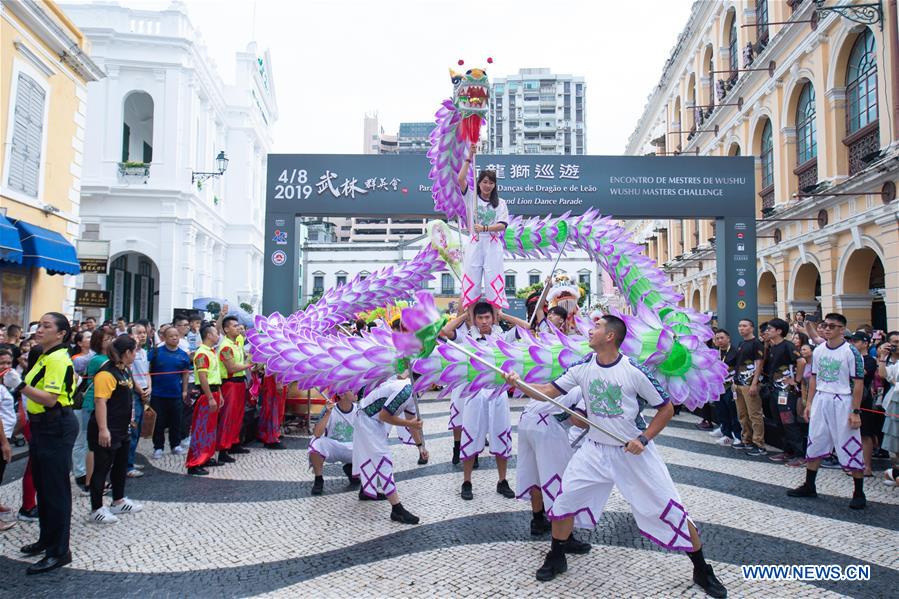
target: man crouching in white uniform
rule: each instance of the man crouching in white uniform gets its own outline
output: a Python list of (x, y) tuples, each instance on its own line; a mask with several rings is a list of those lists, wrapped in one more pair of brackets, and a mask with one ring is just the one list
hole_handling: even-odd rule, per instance
[[(648, 371), (620, 353), (619, 349), (627, 333), (626, 324), (618, 317), (607, 315), (596, 322), (589, 336), (589, 345), (596, 352), (551, 383), (533, 386), (541, 393), (554, 399), (580, 386), (589, 420), (630, 441), (623, 447), (613, 438), (591, 427), (586, 443), (575, 453), (564, 472), (560, 491), (546, 516), (552, 521), (552, 544), (543, 565), (536, 573), (537, 580), (548, 581), (567, 570), (566, 553), (586, 553), (581, 543), (572, 538), (574, 516), (585, 513), (595, 522), (601, 513), (615, 484), (630, 506), (637, 524), (643, 535), (664, 548), (686, 552), (693, 564), (693, 581), (713, 597), (726, 597), (726, 590), (705, 561), (698, 532), (688, 516), (666, 467), (651, 441), (667, 424), (673, 415), (673, 408), (665, 391)], [(634, 419), (639, 409), (637, 395), (659, 410), (644, 433), (635, 427)], [(520, 378), (515, 372), (506, 375), (509, 385), (516, 385)], [(539, 394), (522, 389), (525, 394), (539, 400)]]

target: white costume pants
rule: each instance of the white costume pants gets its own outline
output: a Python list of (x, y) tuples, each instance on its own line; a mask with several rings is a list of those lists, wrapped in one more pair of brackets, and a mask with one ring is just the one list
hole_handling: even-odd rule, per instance
[(852, 394), (840, 395), (824, 392), (817, 392), (812, 402), (809, 425), (808, 442), (806, 453), (807, 459), (811, 460), (826, 457), (835, 449), (840, 465), (846, 470), (864, 470), (860, 429), (852, 429), (847, 422), (852, 411)]
[(480, 301), (486, 301), (499, 308), (504, 309), (509, 307), (505, 292), (504, 255), (504, 237), (502, 233), (479, 233), (476, 241), (470, 238), (464, 248), (462, 286), (463, 298), (463, 307), (467, 307)]
[(484, 450), (486, 437), (490, 436), (490, 453), (500, 458), (509, 458), (512, 453), (510, 410), (507, 397), (504, 392), (494, 399), (490, 399), (491, 391), (482, 391), (467, 399), (462, 412), (462, 432), (460, 448), (460, 458), (464, 461), (472, 459)]
[(547, 515), (550, 520), (583, 515), (595, 526), (613, 488), (616, 484), (621, 494), (630, 505), (633, 515), (642, 534), (660, 546), (672, 550), (693, 551), (688, 527), (689, 517), (665, 465), (651, 442), (639, 456), (628, 453), (620, 446), (598, 444), (588, 439), (581, 448), (575, 452), (562, 477), (561, 489)]
[(310, 442), (308, 452), (310, 455), (314, 453), (321, 455), (326, 463), (340, 462), (341, 463), (349, 463), (352, 461), (353, 447), (353, 442), (342, 442), (326, 437), (319, 437), (314, 439)]

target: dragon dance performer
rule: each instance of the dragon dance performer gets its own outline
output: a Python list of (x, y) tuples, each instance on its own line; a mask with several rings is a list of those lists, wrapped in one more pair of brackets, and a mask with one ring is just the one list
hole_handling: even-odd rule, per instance
[(311, 495), (322, 495), (324, 486), (323, 469), (325, 463), (343, 462), (343, 470), (351, 486), (359, 486), (359, 478), (353, 476), (352, 469), (354, 424), (358, 407), (355, 402), (356, 392), (348, 391), (338, 395), (338, 400), (336, 404), (329, 400), (325, 406), (324, 413), (314, 428), (312, 440), (309, 445), (308, 455), (315, 477), (311, 491)]
[(220, 339), (217, 328), (210, 324), (200, 330), (201, 344), (194, 353), (193, 361), (194, 377), (202, 393), (194, 405), (191, 429), (190, 446), (187, 454), (186, 463), (188, 474), (204, 476), (209, 474), (205, 466), (219, 465), (214, 459), (217, 443), (217, 426), (219, 418), (222, 413), (223, 401), (221, 393), (221, 373), (218, 360), (214, 348)]
[(281, 440), (281, 428), (284, 418), (288, 389), (287, 385), (282, 385), (276, 380), (275, 376), (262, 373), (261, 394), (261, 405), (258, 420), (258, 435), (265, 448), (273, 450), (286, 449)]
[(229, 315), (222, 320), (223, 336), (218, 350), (218, 354), (222, 384), (221, 393), (223, 400), (217, 426), (217, 447), (219, 451), (219, 462), (231, 463), (235, 461), (231, 454), (241, 454), (250, 452), (246, 449), (240, 446), (240, 432), (243, 421), (247, 393), (245, 372), (252, 368), (252, 364), (247, 362), (243, 345), (237, 342), (240, 335), (239, 319), (235, 316)]
[(400, 501), (393, 475), (393, 463), (388, 443), (391, 426), (406, 427), (412, 430), (421, 430), (422, 422), (416, 418), (407, 419), (397, 415), (406, 410), (413, 401), (413, 388), (407, 372), (394, 376), (370, 390), (362, 399), (354, 421), (352, 463), (352, 475), (361, 478), (360, 499), (380, 499), (386, 497), (392, 507), (390, 519), (405, 524), (418, 524), (420, 519), (406, 510)]
[(462, 285), (463, 307), (468, 309), (473, 321), (473, 306), (483, 300), (493, 306), (495, 317), (500, 309), (508, 308), (505, 291), (504, 256), (504, 235), (509, 219), (509, 213), (505, 201), (498, 195), (496, 171), (483, 169), (477, 176), (476, 189), (471, 189), (468, 184), (468, 172), (476, 153), (476, 144), (472, 143), (468, 159), (464, 161), (457, 178), (457, 182), (469, 208), (476, 206), (473, 216), (474, 225), (464, 249)]
[[(499, 393), (486, 389), (465, 398), (462, 410), (462, 441), (460, 452), (464, 474), (460, 497), (465, 500), (473, 499), (471, 478), (475, 459), (484, 449), (486, 440), (489, 434), (491, 453), (496, 457), (498, 476), (496, 492), (508, 498), (514, 498), (515, 494), (507, 480), (507, 462), (512, 453), (511, 436), (511, 422), (508, 398), (504, 391)], [(489, 338), (500, 337), (507, 341), (514, 341), (518, 332), (514, 328), (504, 332), (495, 324), (493, 308), (487, 302), (480, 302), (474, 306), (474, 327), (464, 326), (465, 316), (458, 317), (446, 325), (440, 333), (448, 339), (455, 340), (460, 330), (469, 335), (478, 343), (483, 343)], [(501, 313), (500, 318), (514, 325), (527, 328), (527, 322)]]
[[(591, 545), (576, 540), (572, 534), (575, 514), (586, 514), (595, 523), (615, 485), (628, 503), (642, 534), (665, 549), (685, 551), (693, 564), (693, 581), (713, 597), (726, 597), (726, 590), (705, 560), (698, 532), (686, 511), (665, 465), (651, 440), (665, 427), (673, 415), (673, 409), (667, 394), (647, 370), (622, 355), (619, 349), (627, 334), (626, 323), (617, 317), (606, 314), (591, 331), (589, 341), (593, 353), (551, 383), (532, 386), (538, 391), (554, 399), (580, 386), (589, 419), (630, 440), (623, 449), (612, 437), (591, 428), (587, 441), (574, 455), (563, 474), (559, 493), (547, 514), (552, 523), (552, 543), (543, 565), (537, 570), (536, 579), (547, 582), (567, 570), (566, 553), (588, 553)], [(658, 412), (645, 432), (641, 433), (633, 423), (639, 408), (638, 395), (657, 408)], [(517, 373), (511, 372), (505, 376), (509, 385), (517, 385), (520, 379)], [(523, 389), (524, 393), (536, 399), (540, 396)]]
[(863, 358), (856, 347), (842, 338), (848, 320), (840, 313), (829, 313), (824, 318), (824, 337), (826, 342), (816, 347), (812, 356), (812, 367), (805, 416), (809, 423), (806, 480), (802, 485), (786, 493), (793, 497), (817, 497), (816, 478), (821, 459), (836, 451), (838, 460), (843, 469), (852, 474), (854, 485), (853, 496), (849, 504), (850, 509), (862, 509), (866, 507), (866, 498), (863, 488), (863, 471), (860, 409), (863, 394), (864, 366)]

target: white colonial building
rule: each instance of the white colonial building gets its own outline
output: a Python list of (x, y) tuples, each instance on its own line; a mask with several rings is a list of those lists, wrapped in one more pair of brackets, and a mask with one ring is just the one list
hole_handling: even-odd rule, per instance
[(108, 73), (104, 80), (88, 86), (88, 106), (81, 201), (82, 239), (109, 241), (109, 275), (84, 275), (83, 287), (111, 290), (111, 308), (101, 316), (169, 322), (175, 309), (192, 307), (194, 298), (217, 295), (259, 308), (262, 285), (263, 231), (266, 162), (272, 143), (270, 129), (278, 114), (268, 54), (259, 52), (254, 42), (236, 54), (234, 84), (224, 84), (181, 3), (175, 2), (165, 11), (141, 11), (114, 5), (65, 5), (66, 12), (92, 42), (94, 60)]
[[(300, 308), (326, 290), (346, 283), (358, 274), (365, 277), (381, 269), (409, 261), (431, 242), (429, 236), (421, 235), (397, 241), (353, 242), (316, 241), (316, 227), (312, 225), (308, 234), (301, 233), (300, 270)], [(590, 291), (585, 305), (601, 305), (619, 307), (618, 298), (606, 273), (582, 250), (575, 250), (562, 257), (556, 266), (556, 273), (564, 272), (572, 279), (585, 285)], [(512, 259), (507, 256), (505, 260), (505, 284), (508, 297), (513, 298), (518, 290), (546, 279), (553, 268), (555, 260)], [(450, 302), (458, 300), (461, 294), (461, 285), (450, 270), (435, 273), (427, 288), (436, 298), (439, 307), (446, 308)], [(457, 234), (455, 228), (451, 227), (453, 239)]]

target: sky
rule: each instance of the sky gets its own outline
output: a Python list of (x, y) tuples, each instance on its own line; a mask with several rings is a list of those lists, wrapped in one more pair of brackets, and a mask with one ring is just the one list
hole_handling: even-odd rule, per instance
[[(270, 49), (279, 118), (273, 130), (275, 153), (362, 153), (364, 114), (377, 111), (386, 133), (395, 133), (402, 121), (430, 121), (442, 100), (452, 94), (448, 70), (463, 58), (466, 67), (485, 66), (488, 56), (494, 60), (487, 70), (490, 79), (516, 73), (521, 68), (548, 67), (555, 73), (579, 75), (586, 79), (587, 153), (621, 155), (689, 15), (693, 0), (484, 0), (478, 1), (406, 0), (184, 0), (193, 24), (199, 29), (223, 79), (232, 82), (234, 54), (255, 39), (260, 50)], [(118, 3), (136, 8), (164, 9), (171, 3), (167, 0), (122, 0)]]

